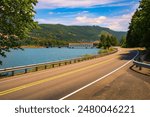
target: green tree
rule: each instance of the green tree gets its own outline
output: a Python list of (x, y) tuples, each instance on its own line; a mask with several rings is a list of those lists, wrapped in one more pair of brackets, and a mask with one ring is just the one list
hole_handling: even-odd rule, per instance
[(105, 37), (106, 39), (105, 35), (101, 34), (103, 35), (100, 35), (100, 42), (98, 47), (100, 48), (103, 47), (105, 48)]
[(37, 0), (0, 0), (0, 54), (1, 56), (5, 56), (5, 52), (10, 50), (10, 48), (16, 49), (20, 48), (21, 43), (21, 39), (27, 38), (29, 34), (29, 33), (32, 29), (37, 28), (37, 22), (34, 22), (34, 15), (35, 13), (34, 8), (35, 4), (36, 6)]
[(127, 47), (126, 42), (126, 36), (122, 36), (122, 38), (120, 42), (121, 47)]
[(109, 35), (108, 36), (107, 34), (105, 43), (106, 49), (108, 49), (112, 46), (111, 43), (111, 39)]
[(118, 40), (115, 36), (111, 35), (113, 36), (110, 36), (111, 44), (113, 46), (117, 46), (119, 44)]
[(105, 31), (102, 31), (100, 35), (100, 42), (99, 47), (104, 47), (104, 49), (108, 49), (112, 46), (114, 46), (118, 45), (118, 41), (116, 37), (109, 33)]
[(133, 16), (130, 24), (128, 33), (127, 34), (126, 46), (129, 47), (139, 47), (141, 42), (141, 34), (139, 33), (141, 33), (140, 29), (137, 25), (137, 21), (138, 22), (140, 18), (140, 13), (138, 9)]
[(127, 36), (127, 46), (130, 47), (136, 47), (138, 46), (143, 47), (147, 47), (145, 48), (150, 49), (150, 40), (149, 36), (150, 32), (150, 19), (149, 21), (150, 17), (150, 0), (142, 0), (139, 7), (133, 16), (130, 24), (129, 29)]

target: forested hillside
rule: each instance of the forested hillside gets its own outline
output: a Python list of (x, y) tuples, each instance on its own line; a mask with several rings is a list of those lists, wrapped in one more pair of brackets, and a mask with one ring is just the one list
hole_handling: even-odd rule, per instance
[(88, 41), (88, 42), (97, 40), (99, 39), (99, 35), (101, 32), (102, 31), (106, 31), (110, 33), (116, 37), (119, 41), (123, 35), (126, 35), (126, 32), (119, 32), (111, 30), (110, 29), (97, 26), (66, 26), (58, 24), (54, 25), (55, 24), (40, 24), (40, 29), (37, 29), (35, 30), (31, 33), (31, 37), (42, 39), (48, 39), (61, 40), (69, 42), (67, 41), (76, 42), (77, 41), (81, 42)]

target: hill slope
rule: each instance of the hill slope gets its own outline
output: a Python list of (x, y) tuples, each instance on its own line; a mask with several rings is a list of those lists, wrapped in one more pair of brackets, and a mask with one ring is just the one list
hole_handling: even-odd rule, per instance
[(78, 41), (82, 42), (87, 41), (94, 41), (99, 39), (99, 35), (101, 31), (106, 31), (110, 33), (118, 38), (119, 41), (123, 35), (126, 35), (126, 32), (119, 32), (111, 30), (110, 29), (97, 26), (68, 26), (57, 24), (40, 24), (40, 29), (34, 30), (31, 34), (32, 37), (44, 39), (53, 39), (67, 41)]

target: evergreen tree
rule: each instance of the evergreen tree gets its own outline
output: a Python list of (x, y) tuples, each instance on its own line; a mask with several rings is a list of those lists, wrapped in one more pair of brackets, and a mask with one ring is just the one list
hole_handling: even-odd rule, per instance
[(133, 16), (130, 24), (128, 33), (127, 34), (127, 41), (126, 39), (127, 45), (126, 43), (127, 47), (139, 47), (140, 46), (141, 38), (141, 34), (138, 33), (140, 33), (140, 29), (137, 25), (137, 21), (138, 21), (140, 17), (140, 13), (138, 9)]
[(132, 18), (129, 28), (129, 30), (127, 36), (127, 46), (130, 47), (136, 47), (138, 46), (143, 47), (147, 47), (145, 48), (150, 49), (150, 40), (149, 36), (150, 32), (150, 0), (142, 0), (139, 7)]

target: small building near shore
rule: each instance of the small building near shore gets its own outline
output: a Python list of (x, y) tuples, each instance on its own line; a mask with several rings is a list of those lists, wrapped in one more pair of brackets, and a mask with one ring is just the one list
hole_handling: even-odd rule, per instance
[(93, 48), (94, 46), (95, 45), (91, 42), (84, 42), (82, 43), (69, 43), (69, 48)]

